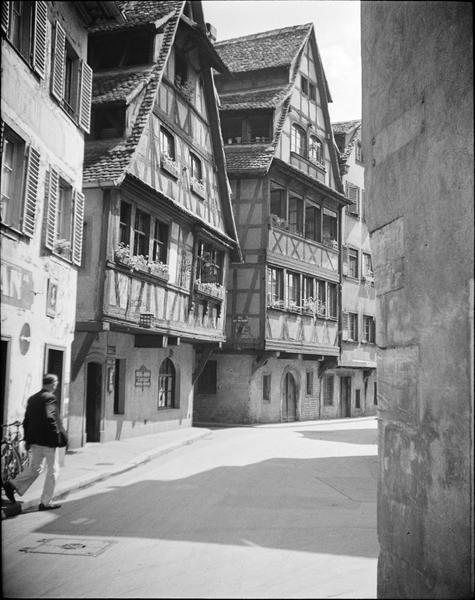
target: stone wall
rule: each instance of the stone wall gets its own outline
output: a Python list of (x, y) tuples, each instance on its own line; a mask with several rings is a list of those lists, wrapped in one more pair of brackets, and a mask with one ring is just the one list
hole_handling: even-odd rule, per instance
[(378, 392), (380, 476), (378, 498), (378, 532), (380, 547), (378, 571), (378, 598), (473, 598), (473, 331), (473, 125), (472, 11), (470, 2), (362, 2), (363, 117), (363, 149), (366, 157), (365, 184), (368, 205), (367, 220), (370, 229), (377, 301)]

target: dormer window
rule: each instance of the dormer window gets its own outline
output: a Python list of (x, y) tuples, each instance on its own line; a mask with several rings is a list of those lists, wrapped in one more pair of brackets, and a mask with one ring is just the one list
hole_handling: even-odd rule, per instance
[(144, 32), (135, 35), (118, 33), (97, 36), (90, 39), (89, 46), (89, 60), (94, 70), (104, 70), (132, 66), (150, 64), (152, 60), (152, 43), (153, 39), (152, 34), (148, 32)]
[(294, 124), (292, 125), (291, 140), (291, 151), (305, 157), (306, 155), (306, 136), (305, 132), (301, 126)]
[(125, 106), (120, 106), (103, 105), (99, 106), (94, 106), (92, 110), (92, 139), (111, 139), (121, 137), (124, 135), (125, 125)]
[(260, 143), (264, 142), (266, 143), (270, 141), (270, 119), (269, 115), (263, 115), (259, 116), (251, 117), (248, 120), (248, 129), (249, 141), (255, 143)]

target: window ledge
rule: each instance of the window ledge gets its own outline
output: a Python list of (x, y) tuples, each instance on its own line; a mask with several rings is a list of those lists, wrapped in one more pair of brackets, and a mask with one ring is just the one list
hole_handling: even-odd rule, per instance
[(205, 199), (206, 197), (206, 188), (204, 183), (192, 177), (191, 182), (191, 188), (192, 192), (199, 196), (200, 198)]
[(161, 168), (167, 172), (175, 178), (178, 179), (179, 171), (178, 165), (177, 165), (176, 161), (169, 159), (162, 158), (161, 161)]
[(26, 241), (30, 239), (30, 237), (15, 227), (2, 222), (0, 225), (0, 230), (2, 234), (12, 240), (17, 241)]

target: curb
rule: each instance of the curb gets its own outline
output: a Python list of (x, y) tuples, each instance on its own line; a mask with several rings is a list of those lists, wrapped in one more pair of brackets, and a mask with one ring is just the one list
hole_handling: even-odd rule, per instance
[[(211, 432), (205, 431), (200, 433), (193, 437), (176, 442), (172, 442), (160, 448), (142, 453), (141, 455), (132, 459), (127, 463), (112, 470), (98, 473), (85, 479), (73, 481), (60, 485), (58, 490), (54, 496), (54, 500), (64, 499), (70, 492), (87, 488), (101, 481), (107, 480), (111, 477), (122, 474), (156, 458), (172, 451), (180, 447), (186, 446), (207, 436)], [(19, 515), (22, 511), (39, 506), (40, 498), (23, 502), (21, 500), (12, 505), (2, 506), (2, 520), (8, 518)]]

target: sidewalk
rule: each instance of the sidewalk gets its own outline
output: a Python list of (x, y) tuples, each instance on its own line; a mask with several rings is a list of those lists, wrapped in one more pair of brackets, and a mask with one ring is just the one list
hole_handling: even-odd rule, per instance
[[(175, 449), (203, 438), (209, 433), (210, 429), (202, 427), (190, 427), (185, 429), (175, 430), (103, 443), (89, 443), (84, 447), (73, 450), (67, 452), (64, 458), (64, 464), (60, 469), (59, 477), (56, 487), (54, 499), (59, 500), (70, 492), (93, 484), (98, 481), (104, 480), (114, 475), (120, 474), (152, 459)], [(22, 511), (37, 507), (39, 503), (45, 475), (41, 474), (35, 482), (23, 496), (15, 495)], [(4, 492), (2, 488), (2, 519), (20, 512), (19, 507), (14, 508), (4, 497)], [(6, 510), (7, 505), (10, 510)]]

